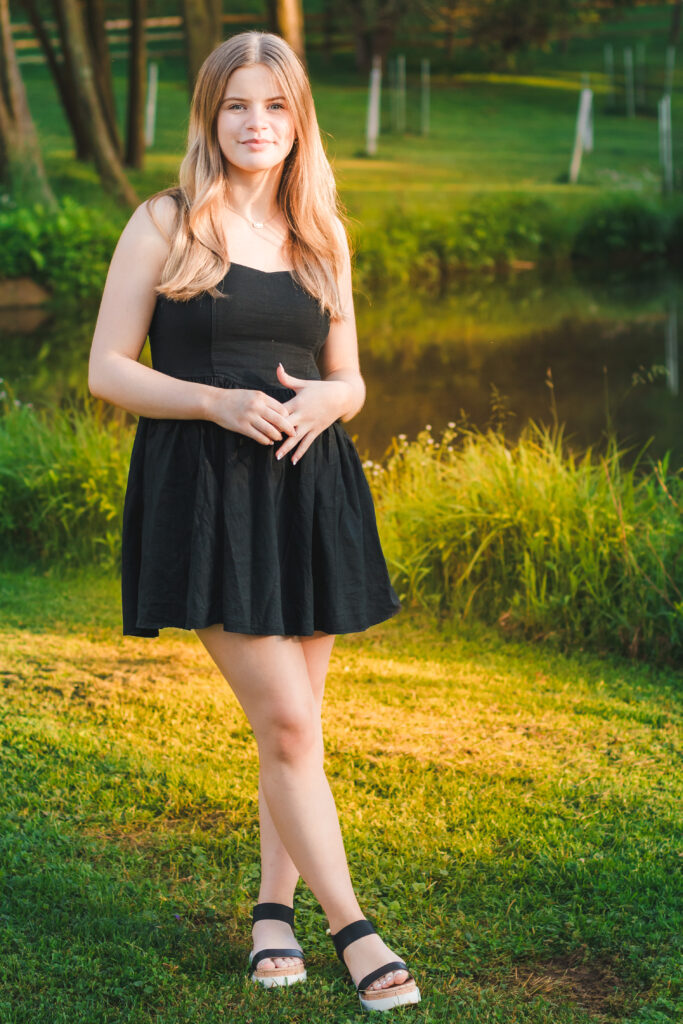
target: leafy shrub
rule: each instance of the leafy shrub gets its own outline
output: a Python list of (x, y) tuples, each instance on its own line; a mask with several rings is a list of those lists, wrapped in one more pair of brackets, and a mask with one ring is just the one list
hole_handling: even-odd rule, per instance
[(640, 197), (613, 198), (608, 202), (592, 209), (587, 213), (576, 234), (571, 253), (573, 260), (591, 264), (600, 263), (620, 266), (637, 265), (643, 262), (662, 260), (666, 255), (667, 246), (665, 217), (660, 207)]
[(101, 292), (111, 256), (120, 231), (96, 209), (81, 206), (69, 197), (63, 197), (55, 211), (51, 211), (41, 204), (25, 207), (0, 209), (0, 278), (10, 278), (26, 275), (43, 284), (57, 295), (86, 298)]

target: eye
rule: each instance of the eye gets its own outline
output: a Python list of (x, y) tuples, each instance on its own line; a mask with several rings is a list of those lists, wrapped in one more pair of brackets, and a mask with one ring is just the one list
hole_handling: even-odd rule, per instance
[[(231, 110), (237, 107), (241, 107), (245, 105), (237, 102), (234, 102), (227, 105), (225, 108)], [(272, 107), (277, 107), (284, 110), (284, 104), (277, 101), (269, 105)]]

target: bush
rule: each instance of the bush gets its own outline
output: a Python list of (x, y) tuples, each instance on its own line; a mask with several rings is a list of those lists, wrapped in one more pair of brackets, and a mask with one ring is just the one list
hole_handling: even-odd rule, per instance
[(105, 428), (96, 416), (94, 399), (87, 400), (85, 409), (69, 408), (39, 411), (15, 398), (9, 385), (0, 380), (0, 547), (19, 562), (58, 560), (65, 564), (100, 564), (108, 568), (118, 568), (120, 557), (120, 520), (133, 435), (130, 429), (114, 421)]
[(66, 196), (60, 201), (56, 210), (51, 211), (41, 204), (20, 208), (3, 207), (0, 211), (0, 278), (10, 278), (26, 275), (49, 288), (56, 295), (84, 299), (100, 293), (103, 287), (110, 259), (120, 231), (97, 210), (80, 205)]
[(586, 215), (575, 236), (571, 254), (573, 260), (592, 265), (598, 263), (615, 267), (637, 266), (642, 263), (664, 261), (667, 251), (667, 231), (664, 213), (658, 205), (639, 197), (632, 196), (614, 199), (591, 210)]
[(553, 637), (567, 644), (581, 643), (682, 664), (683, 658), (683, 475), (668, 472), (668, 455), (645, 472), (638, 472), (638, 461), (627, 470), (613, 435), (609, 438), (605, 455), (595, 456), (590, 448), (580, 455), (565, 449), (561, 427), (547, 428), (530, 423), (516, 443), (509, 443), (499, 427), (484, 432), (452, 423), (437, 442), (427, 427), (413, 443), (400, 435), (385, 463), (369, 465), (386, 555), (399, 596), (441, 617), (474, 616), (535, 638)]

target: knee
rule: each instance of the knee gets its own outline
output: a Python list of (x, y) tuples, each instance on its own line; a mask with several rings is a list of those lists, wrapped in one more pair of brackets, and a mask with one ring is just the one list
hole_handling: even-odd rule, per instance
[(321, 730), (319, 712), (315, 703), (301, 707), (285, 707), (273, 710), (264, 726), (258, 739), (260, 749), (272, 758), (281, 762), (294, 763), (309, 756), (321, 743)]

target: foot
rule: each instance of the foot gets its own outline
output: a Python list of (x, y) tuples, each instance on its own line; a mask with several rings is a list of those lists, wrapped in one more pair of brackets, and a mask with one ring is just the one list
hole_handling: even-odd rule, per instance
[[(349, 944), (343, 952), (345, 962), (356, 986), (365, 976), (386, 963), (402, 958), (394, 953), (382, 940), (378, 934), (369, 934), (361, 937)], [(389, 989), (406, 982), (409, 976), (409, 972), (403, 969), (395, 969), (382, 976), (369, 985), (367, 991), (376, 991)]]
[[(267, 919), (254, 922), (252, 930), (253, 949), (255, 953), (262, 949), (275, 948), (302, 948), (294, 936), (292, 929), (289, 924), (278, 920)], [(258, 965), (259, 969), (269, 970), (275, 968), (291, 968), (295, 971), (301, 970), (303, 966), (303, 959), (296, 957), (275, 957), (262, 959)]]

